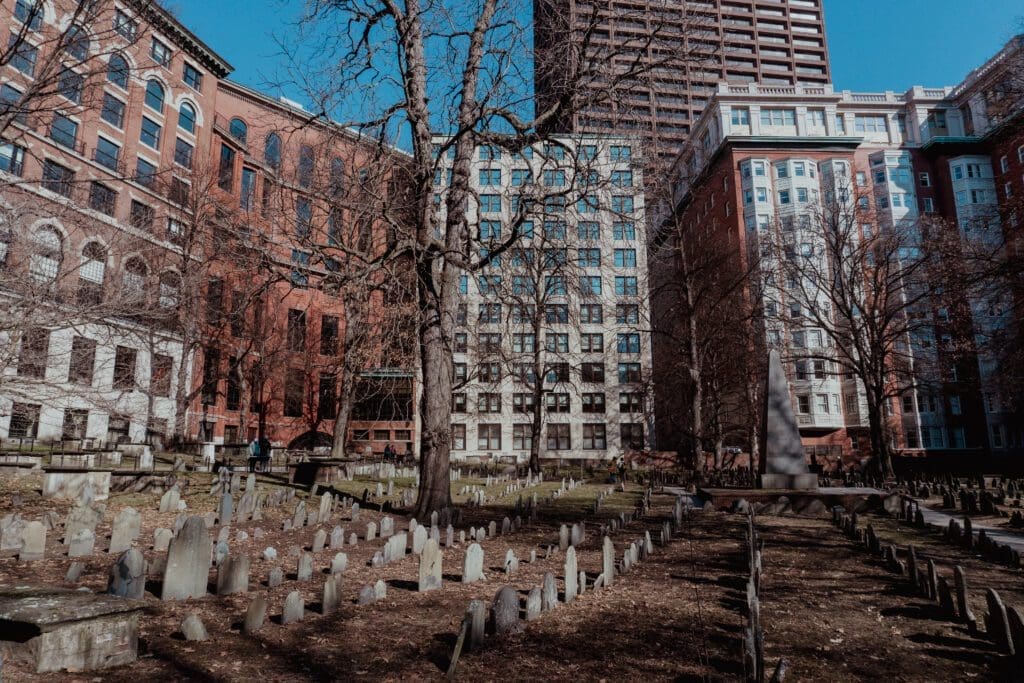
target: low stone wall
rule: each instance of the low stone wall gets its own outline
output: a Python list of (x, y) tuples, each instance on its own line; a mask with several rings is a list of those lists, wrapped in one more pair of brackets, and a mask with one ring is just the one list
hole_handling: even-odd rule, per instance
[(86, 488), (92, 486), (92, 500), (100, 501), (108, 499), (111, 483), (111, 471), (70, 470), (44, 470), (42, 494), (44, 498), (49, 498), (69, 500), (79, 500), (83, 499)]

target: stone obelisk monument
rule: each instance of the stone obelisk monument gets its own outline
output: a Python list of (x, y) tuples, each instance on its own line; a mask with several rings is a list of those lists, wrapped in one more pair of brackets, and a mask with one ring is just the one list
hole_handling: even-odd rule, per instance
[(761, 435), (760, 474), (760, 487), (766, 489), (788, 489), (813, 490), (818, 488), (817, 475), (809, 473), (797, 423), (794, 415), (788, 381), (778, 351), (773, 349), (769, 354)]

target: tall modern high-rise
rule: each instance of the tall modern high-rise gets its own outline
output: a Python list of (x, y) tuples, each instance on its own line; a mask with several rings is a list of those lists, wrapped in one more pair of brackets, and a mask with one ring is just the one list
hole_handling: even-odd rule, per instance
[[(581, 133), (624, 133), (642, 137), (664, 158), (677, 153), (720, 82), (786, 86), (831, 83), (822, 0), (610, 0), (602, 3), (585, 0), (534, 0), (535, 75), (538, 110), (543, 110), (574, 85), (567, 83), (568, 64), (590, 59), (600, 74), (586, 78), (585, 107), (561, 123), (563, 130)], [(617, 83), (615, 74), (636, 74)]]

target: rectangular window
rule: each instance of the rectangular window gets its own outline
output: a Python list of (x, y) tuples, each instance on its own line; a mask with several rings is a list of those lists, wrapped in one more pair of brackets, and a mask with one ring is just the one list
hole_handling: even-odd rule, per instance
[(121, 130), (124, 124), (125, 105), (122, 101), (108, 93), (104, 93), (103, 103), (101, 113), (101, 117), (103, 120)]
[(172, 53), (169, 47), (158, 39), (153, 38), (151, 46), (150, 55), (155, 62), (161, 66), (168, 67), (171, 61)]
[(74, 186), (75, 172), (47, 158), (43, 163), (42, 186), (47, 189), (63, 196), (70, 197)]
[(465, 393), (454, 393), (452, 397), (452, 413), (467, 413), (467, 398)]
[(76, 149), (77, 145), (77, 141), (78, 123), (67, 117), (59, 113), (54, 113), (49, 132), (49, 137), (55, 142), (70, 149)]
[(502, 209), (501, 204), (501, 196), (496, 194), (483, 194), (479, 196), (480, 210), (481, 213), (500, 213)]
[(585, 450), (604, 450), (606, 447), (606, 424), (583, 424), (583, 439), (582, 448)]
[(84, 337), (75, 336), (72, 342), (68, 378), (69, 383), (85, 386), (92, 386), (97, 342)]
[(512, 335), (512, 340), (513, 352), (520, 353), (533, 353), (535, 350), (535, 335), (531, 333), (517, 333)]
[(145, 145), (158, 150), (160, 146), (161, 130), (161, 126), (147, 117), (143, 116), (140, 133), (140, 141)]
[(581, 276), (581, 296), (600, 296), (602, 293), (602, 278), (599, 276), (588, 276)]
[(288, 350), (294, 352), (301, 352), (305, 350), (306, 344), (306, 312), (298, 309), (289, 309), (287, 320), (287, 332)]
[(556, 363), (550, 364), (545, 379), (546, 382), (553, 384), (564, 382), (568, 382), (570, 374), (569, 363)]
[(644, 450), (643, 424), (635, 424), (625, 423), (620, 425), (620, 431), (621, 445), (623, 449)]
[(477, 407), (478, 413), (485, 414), (490, 414), (501, 413), (501, 393), (480, 393), (478, 396), (478, 402)]
[(583, 382), (594, 383), (604, 383), (605, 373), (604, 363), (583, 363), (581, 366), (581, 378)]
[(887, 121), (885, 115), (877, 115), (859, 114), (855, 116), (855, 132), (860, 133), (887, 133)]
[(632, 171), (612, 171), (610, 180), (613, 187), (624, 188), (628, 188), (633, 186), (633, 178)]
[(762, 108), (760, 114), (760, 122), (762, 126), (795, 126), (795, 111), (792, 109)]
[(146, 187), (152, 188), (156, 179), (157, 167), (142, 158), (138, 158), (136, 164), (135, 181)]
[(202, 87), (202, 74), (196, 67), (185, 61), (183, 69), (183, 79), (187, 85), (197, 91), (201, 91)]
[(25, 331), (22, 335), (21, 347), (19, 352), (17, 372), (18, 376), (39, 379), (44, 378), (47, 366), (51, 331), (39, 328), (32, 328)]
[(603, 308), (601, 304), (581, 304), (580, 309), (580, 322), (583, 324), (598, 324), (603, 323)]
[(194, 148), (191, 144), (180, 138), (176, 138), (174, 157), (175, 163), (187, 169), (191, 169), (192, 165)]
[(615, 267), (620, 268), (635, 268), (637, 264), (635, 249), (615, 249), (614, 254), (614, 259)]
[(64, 412), (62, 428), (62, 439), (83, 439), (87, 436), (88, 410), (66, 408)]
[(171, 392), (173, 369), (173, 358), (165, 355), (154, 354), (152, 358), (150, 387), (150, 391), (153, 395), (161, 397), (171, 397)]
[(640, 335), (637, 333), (619, 333), (617, 336), (617, 350), (619, 354), (640, 354)]
[(501, 169), (497, 168), (481, 168), (479, 171), (479, 184), (482, 186), (501, 186)]
[(283, 408), (284, 417), (301, 417), (303, 414), (303, 408), (305, 401), (306, 378), (305, 371), (301, 369), (288, 369), (286, 373), (284, 385)]
[(513, 169), (511, 172), (511, 185), (514, 187), (519, 187), (531, 184), (532, 182), (532, 171), (528, 169)]
[(502, 447), (501, 444), (501, 424), (480, 424), (478, 427), (478, 449), (488, 451), (500, 451)]
[(117, 346), (115, 354), (113, 384), (114, 389), (131, 391), (135, 389), (136, 381), (137, 350), (126, 347)]
[(466, 424), (451, 424), (452, 440), (452, 450), (456, 450), (461, 451), (466, 449)]
[(235, 151), (227, 145), (222, 144), (220, 153), (218, 177), (218, 186), (223, 190), (230, 192), (233, 190), (233, 184), (235, 160)]
[(618, 363), (618, 380), (620, 384), (624, 384), (637, 383), (641, 381), (641, 371), (639, 363)]
[(9, 41), (8, 64), (20, 72), (30, 77), (34, 76), (34, 71), (38, 57), (38, 49), (16, 34), (12, 34)]
[(615, 294), (618, 296), (634, 296), (638, 294), (637, 279), (635, 276), (615, 276)]
[(548, 333), (545, 338), (545, 350), (550, 353), (568, 353), (569, 348), (568, 339), (568, 334), (564, 333)]
[(339, 328), (339, 319), (335, 316), (323, 315), (321, 319), (320, 340), (320, 354), (331, 356), (337, 354), (338, 350)]
[(513, 395), (513, 413), (533, 413), (535, 405), (534, 395), (529, 393), (517, 393)]
[(137, 34), (138, 23), (124, 12), (120, 10), (116, 10), (113, 22), (113, 27), (116, 32), (128, 41), (134, 41)]
[(117, 193), (112, 189), (98, 182), (94, 181), (90, 184), (89, 207), (95, 210), (110, 216), (114, 215), (116, 205)]
[(69, 69), (65, 69), (60, 73), (58, 85), (59, 92), (67, 99), (76, 104), (80, 104), (84, 85), (84, 77), (81, 75)]
[(612, 161), (629, 161), (631, 158), (631, 146), (618, 146), (614, 145), (610, 147), (610, 157)]
[(120, 154), (121, 150), (120, 146), (102, 137), (97, 137), (97, 145), (94, 154), (94, 160), (104, 166), (116, 171), (120, 160)]
[(731, 113), (731, 124), (737, 126), (749, 126), (749, 109), (745, 108), (732, 108)]
[(154, 217), (154, 208), (136, 200), (132, 200), (130, 207), (130, 212), (129, 221), (132, 226), (140, 230), (151, 231), (153, 227)]
[(528, 450), (532, 449), (533, 443), (532, 426), (528, 424), (517, 424), (513, 426), (513, 450)]
[(16, 176), (21, 176), (24, 168), (24, 162), (25, 148), (8, 142), (0, 141), (0, 170), (1, 170)]
[(581, 352), (586, 353), (599, 353), (603, 352), (603, 334), (599, 333), (585, 333), (580, 336), (581, 342)]
[(605, 394), (598, 392), (596, 393), (583, 393), (581, 396), (581, 412), (592, 414), (605, 414)]
[(571, 438), (570, 425), (566, 424), (549, 424), (546, 426), (547, 438), (547, 450), (571, 450)]
[(614, 213), (621, 215), (626, 215), (634, 213), (634, 198), (631, 196), (613, 196), (611, 200), (611, 208)]
[(41, 406), (37, 404), (30, 404), (18, 402), (14, 402), (11, 409), (9, 430), (8, 434), (9, 438), (18, 438), (33, 439), (38, 436), (38, 430)]

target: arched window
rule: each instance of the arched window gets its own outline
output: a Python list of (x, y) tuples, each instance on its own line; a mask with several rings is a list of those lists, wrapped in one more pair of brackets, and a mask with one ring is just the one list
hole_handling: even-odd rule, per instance
[(246, 144), (247, 138), (247, 124), (239, 118), (233, 118), (230, 122), (229, 131), (230, 135), (243, 145)]
[(29, 274), (37, 283), (50, 284), (56, 281), (60, 270), (62, 259), (62, 239), (60, 234), (54, 227), (44, 226), (34, 232), (32, 238), (32, 252), (30, 257)]
[(300, 154), (298, 166), (298, 182), (301, 187), (309, 187), (312, 183), (315, 164), (315, 156), (312, 148), (308, 146), (302, 146), (300, 150)]
[(108, 81), (127, 90), (130, 72), (130, 68), (125, 58), (120, 55), (115, 53), (109, 59), (107, 76)]
[(178, 127), (190, 133), (195, 133), (196, 115), (195, 109), (189, 103), (182, 103), (179, 109)]
[(336, 197), (340, 197), (344, 190), (345, 169), (343, 159), (336, 157), (331, 160), (330, 169), (330, 191), (332, 196)]
[(99, 242), (89, 242), (82, 251), (79, 273), (78, 302), (82, 304), (96, 304), (102, 301), (102, 293), (104, 281), (107, 256), (107, 250)]
[(165, 272), (160, 276), (159, 289), (159, 304), (162, 308), (169, 309), (174, 309), (179, 305), (179, 301), (181, 285), (180, 278), (175, 272)]
[(266, 137), (264, 152), (264, 160), (267, 166), (276, 172), (280, 170), (281, 162), (281, 138), (275, 133), (271, 133)]
[(83, 62), (88, 58), (89, 44), (89, 40), (88, 36), (83, 28), (79, 26), (73, 26), (65, 33), (65, 52), (79, 62)]
[(126, 299), (133, 300), (139, 300), (144, 297), (146, 280), (148, 273), (148, 268), (143, 260), (138, 257), (132, 257), (125, 262), (122, 277), (122, 293)]
[(145, 105), (158, 112), (162, 113), (164, 102), (164, 88), (157, 80), (152, 79), (147, 82), (145, 97)]

